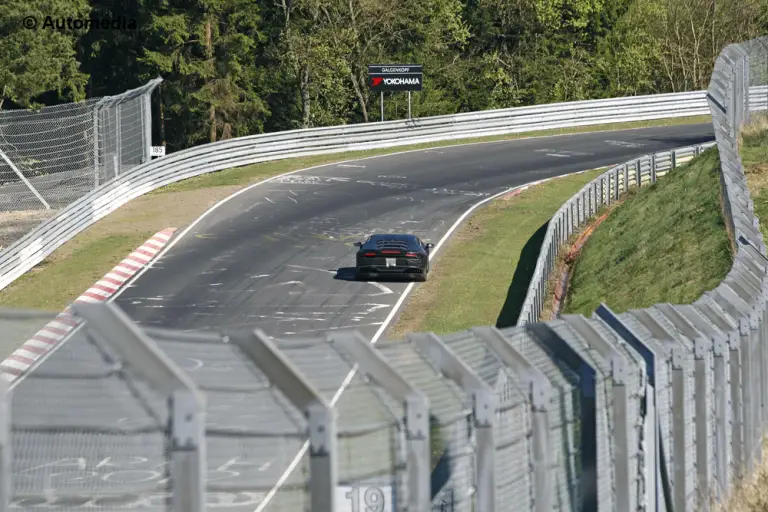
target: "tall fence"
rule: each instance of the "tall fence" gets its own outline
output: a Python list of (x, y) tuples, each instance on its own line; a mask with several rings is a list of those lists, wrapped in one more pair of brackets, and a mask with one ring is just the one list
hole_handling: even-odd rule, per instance
[[(68, 340), (40, 359), (25, 378), (14, 382), (0, 401), (0, 501), (25, 510), (170, 510), (192, 512), (225, 507), (233, 511), (413, 511), (598, 510), (708, 510), (761, 461), (761, 439), (768, 415), (768, 286), (768, 261), (738, 153), (738, 127), (750, 114), (749, 86), (762, 79), (751, 72), (756, 61), (768, 62), (760, 40), (727, 47), (718, 60), (708, 95), (720, 155), (725, 215), (735, 243), (734, 264), (725, 281), (690, 305), (661, 304), (618, 314), (603, 304), (589, 317), (568, 314), (544, 323), (536, 316), (546, 292), (546, 273), (540, 269), (528, 294), (536, 296), (515, 328), (477, 327), (453, 334), (411, 333), (402, 340), (371, 343), (353, 331), (334, 331), (302, 339), (273, 339), (257, 329), (237, 327), (221, 331), (187, 332), (140, 327), (111, 303), (75, 304), (66, 322), (78, 326)], [(547, 268), (558, 254), (563, 233), (583, 225), (601, 202), (611, 201), (631, 186), (639, 186), (702, 150), (699, 146), (665, 156), (651, 156), (615, 168), (581, 190), (553, 220), (537, 268)], [(21, 337), (51, 319), (36, 312), (0, 312), (0, 336)]]
[(82, 102), (46, 107), (39, 110), (13, 110), (0, 112), (0, 212), (15, 212), (13, 219), (18, 221), (20, 211), (28, 213), (42, 210), (50, 215), (111, 180), (151, 160), (151, 122), (150, 95), (162, 80), (157, 78), (140, 87), (115, 96), (88, 99)]

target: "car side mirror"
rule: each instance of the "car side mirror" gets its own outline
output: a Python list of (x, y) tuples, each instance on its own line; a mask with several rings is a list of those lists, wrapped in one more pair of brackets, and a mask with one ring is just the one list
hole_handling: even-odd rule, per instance
[(362, 242), (355, 242), (353, 245), (356, 247), (362, 247)]
[(430, 249), (434, 248), (434, 244), (430, 243), (427, 243), (425, 246), (427, 250), (432, 250)]

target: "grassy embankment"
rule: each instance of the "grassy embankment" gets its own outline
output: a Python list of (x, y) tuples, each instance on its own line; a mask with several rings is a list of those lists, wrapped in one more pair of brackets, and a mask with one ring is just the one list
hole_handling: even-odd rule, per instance
[[(754, 203), (756, 216), (760, 219), (760, 225), (764, 240), (768, 240), (768, 118), (765, 114), (755, 116), (752, 122), (743, 128), (740, 138), (740, 152), (745, 170), (749, 190)], [(755, 472), (736, 487), (729, 498), (721, 508), (721, 512), (768, 512), (768, 459), (764, 455)], [(764, 439), (763, 454), (768, 453), (768, 439)]]
[(703, 292), (716, 287), (724, 278), (732, 266), (732, 253), (720, 202), (719, 157), (715, 147), (688, 162), (650, 186), (631, 190), (629, 194), (594, 231), (578, 255), (572, 267), (570, 281), (562, 312), (589, 315), (603, 302), (619, 313), (632, 308), (644, 308), (660, 302), (689, 303), (699, 298)]

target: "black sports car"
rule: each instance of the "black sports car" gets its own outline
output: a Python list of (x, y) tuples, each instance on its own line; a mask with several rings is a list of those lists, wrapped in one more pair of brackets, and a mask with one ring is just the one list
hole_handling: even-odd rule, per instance
[(356, 257), (356, 270), (358, 279), (366, 279), (376, 277), (380, 275), (394, 275), (414, 277), (421, 281), (426, 281), (429, 270), (429, 254), (434, 245), (430, 243), (425, 243), (416, 236), (408, 234), (378, 234), (370, 236), (365, 242), (357, 242), (353, 245), (359, 248)]

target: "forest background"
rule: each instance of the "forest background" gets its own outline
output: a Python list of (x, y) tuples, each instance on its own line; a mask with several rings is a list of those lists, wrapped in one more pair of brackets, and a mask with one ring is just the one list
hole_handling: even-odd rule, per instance
[[(413, 117), (417, 117), (555, 102), (705, 89), (715, 60), (725, 45), (759, 36), (768, 29), (768, 0), (196, 0), (0, 0), (0, 109), (33, 108), (123, 92), (160, 75), (164, 80), (152, 99), (155, 143), (165, 143), (170, 151), (237, 136), (291, 129), (379, 121), (378, 94), (368, 91), (367, 64), (424, 64), (424, 91), (413, 94)], [(41, 28), (46, 15), (58, 20), (91, 18), (117, 20), (122, 28), (94, 30)], [(405, 93), (385, 93), (385, 119), (404, 118), (407, 108)], [(37, 29), (25, 28), (24, 20), (30, 16), (39, 21)]]

